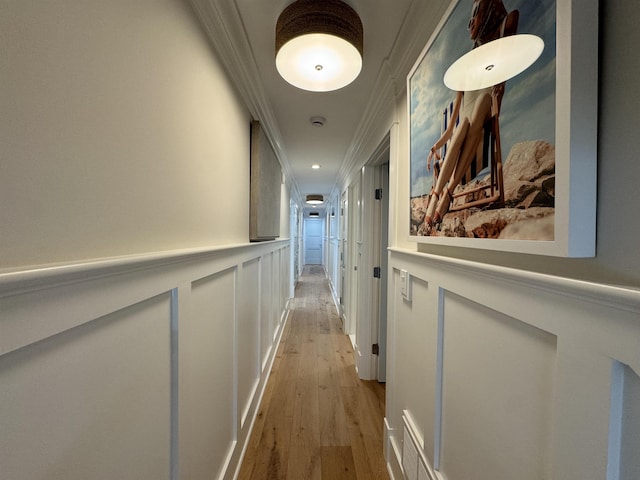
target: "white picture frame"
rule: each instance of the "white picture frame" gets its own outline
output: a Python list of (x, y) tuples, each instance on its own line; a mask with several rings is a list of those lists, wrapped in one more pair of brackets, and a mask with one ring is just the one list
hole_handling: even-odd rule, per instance
[[(420, 216), (426, 215), (430, 191), (429, 176), (426, 166), (428, 152), (443, 131), (441, 110), (451, 104), (440, 104), (440, 99), (457, 95), (442, 84), (445, 69), (473, 46), (466, 28), (471, 14), (472, 2), (453, 0), (407, 77), (410, 179), (410, 213), (409, 239), (414, 242), (564, 257), (591, 257), (595, 255), (596, 236), (598, 43), (598, 0), (585, 0), (578, 3), (559, 0), (502, 0), (508, 11), (519, 10), (518, 34), (527, 33), (539, 36), (546, 42), (543, 54), (531, 67), (513, 79), (507, 81), (500, 111), (499, 133), (503, 136), (502, 161), (504, 171), (516, 179), (516, 155), (510, 156), (514, 145), (520, 144), (518, 148), (533, 147), (530, 142), (542, 141), (555, 148), (553, 175), (544, 177), (547, 193), (552, 191), (551, 206), (530, 207), (515, 203), (517, 199), (510, 197), (509, 203), (462, 210), (443, 217), (441, 222), (430, 227)], [(477, 225), (481, 218), (506, 218), (510, 212), (519, 219), (503, 229), (493, 238), (479, 238), (475, 232), (485, 233), (480, 227), (473, 228), (473, 214)], [(464, 236), (450, 236), (462, 232)], [(527, 214), (536, 220), (524, 218)]]

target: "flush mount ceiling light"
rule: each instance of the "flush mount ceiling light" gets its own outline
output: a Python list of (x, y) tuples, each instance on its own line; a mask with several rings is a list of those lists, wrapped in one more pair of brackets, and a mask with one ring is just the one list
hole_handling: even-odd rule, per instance
[(276, 66), (281, 76), (292, 85), (308, 91), (323, 92), (339, 89), (351, 83), (360, 73), (362, 66), (363, 44), (363, 27), (360, 18), (352, 8), (341, 0), (297, 0), (283, 10), (277, 21), (275, 38)]
[(310, 194), (306, 196), (306, 203), (308, 204), (315, 205), (322, 204), (324, 200), (322, 195), (312, 194)]
[(313, 169), (320, 169), (321, 167), (322, 166), (318, 164), (314, 164), (310, 167)]
[(485, 88), (502, 83), (524, 71), (538, 59), (544, 48), (544, 41), (538, 36), (527, 34), (520, 34), (505, 37), (489, 42), (472, 50), (454, 62), (445, 73), (444, 82), (447, 87), (456, 91), (471, 91)]

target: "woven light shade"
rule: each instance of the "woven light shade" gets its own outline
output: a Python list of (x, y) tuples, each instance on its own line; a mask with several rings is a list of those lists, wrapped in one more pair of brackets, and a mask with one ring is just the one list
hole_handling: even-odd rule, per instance
[(322, 195), (312, 194), (310, 194), (306, 196), (306, 203), (309, 204), (322, 204), (324, 200)]
[(351, 83), (359, 74), (362, 67), (363, 45), (363, 25), (355, 10), (341, 0), (297, 0), (284, 9), (277, 21), (275, 38), (276, 66), (281, 76), (289, 83), (299, 88), (311, 91), (330, 91), (339, 89)]

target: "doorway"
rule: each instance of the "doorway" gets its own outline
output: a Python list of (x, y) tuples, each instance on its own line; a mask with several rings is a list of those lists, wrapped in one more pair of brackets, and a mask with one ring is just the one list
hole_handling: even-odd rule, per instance
[(303, 234), (304, 242), (304, 261), (305, 265), (318, 265), (322, 264), (323, 254), (323, 231), (324, 223), (323, 219), (307, 217), (304, 221), (304, 230)]
[(390, 149), (388, 140), (382, 143), (375, 154), (362, 170), (363, 198), (361, 255), (359, 259), (363, 274), (357, 300), (358, 305), (356, 363), (360, 378), (370, 380), (386, 381), (387, 314), (388, 255), (389, 205), (389, 165)]

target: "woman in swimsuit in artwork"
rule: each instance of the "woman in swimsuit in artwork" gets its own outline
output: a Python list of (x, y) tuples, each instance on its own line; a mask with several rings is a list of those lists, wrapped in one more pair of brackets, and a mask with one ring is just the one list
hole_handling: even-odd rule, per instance
[[(487, 119), (492, 116), (492, 105), (499, 111), (506, 84), (502, 83), (492, 87), (468, 92), (457, 92), (451, 119), (459, 118), (459, 122), (451, 121), (442, 135), (431, 148), (427, 158), (427, 169), (430, 170), (434, 159), (440, 160), (439, 149), (448, 142), (447, 153), (430, 196), (425, 219), (426, 233), (430, 234), (433, 225), (441, 222), (444, 215), (449, 209), (452, 199), (452, 192), (461, 181), (476, 153), (483, 137), (483, 127)], [(474, 48), (496, 39), (516, 33), (519, 15), (517, 10), (507, 12), (502, 0), (474, 0), (468, 28)]]

